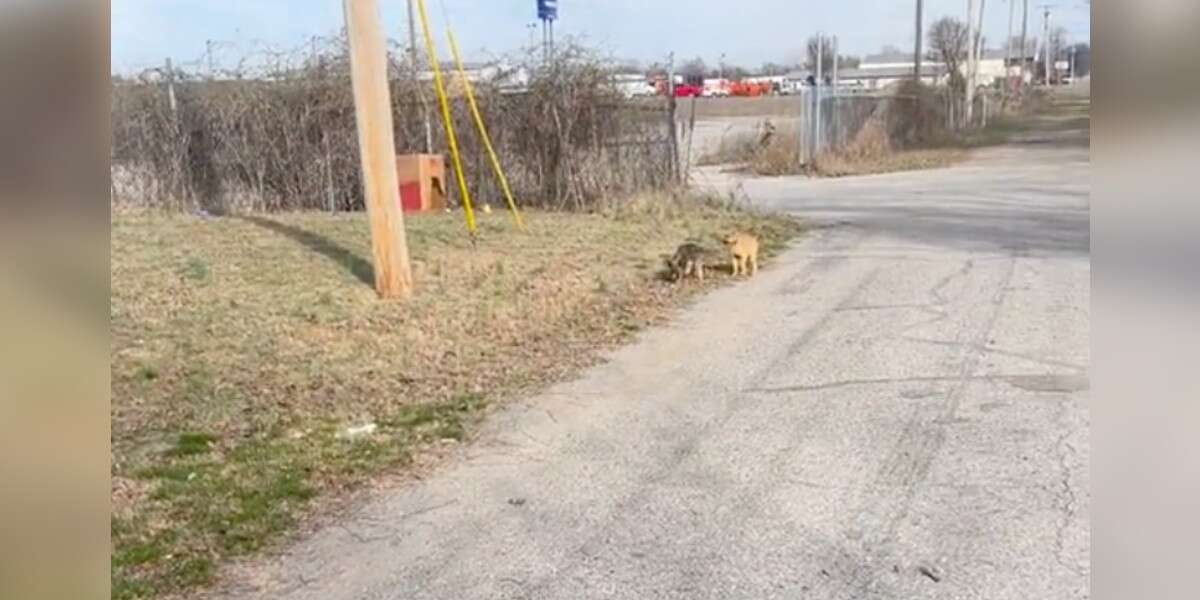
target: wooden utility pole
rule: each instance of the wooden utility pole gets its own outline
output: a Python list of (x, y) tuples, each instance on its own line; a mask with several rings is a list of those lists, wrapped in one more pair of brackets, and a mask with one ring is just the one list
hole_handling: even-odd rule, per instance
[(377, 0), (343, 0), (350, 54), (351, 73), (360, 151), (362, 181), (372, 240), (373, 266), (376, 290), (381, 297), (387, 299), (409, 297), (412, 289), (412, 278), (399, 195), (390, 94), (387, 77), (387, 61), (385, 39), (380, 20)]

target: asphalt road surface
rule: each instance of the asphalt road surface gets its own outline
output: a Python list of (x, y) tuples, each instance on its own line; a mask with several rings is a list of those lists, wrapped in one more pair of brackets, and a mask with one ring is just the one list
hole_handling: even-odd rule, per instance
[(742, 182), (755, 201), (813, 219), (820, 226), (756, 277), (710, 294), (662, 328), (613, 353), (610, 361), (494, 417), (478, 440), (430, 478), (382, 493), (345, 521), (323, 529), (237, 578), (234, 596), (307, 599), (896, 598), (1058, 599), (1089, 596), (1089, 153), (1085, 131), (1056, 131), (979, 153), (970, 163), (948, 169), (836, 180), (771, 179)]

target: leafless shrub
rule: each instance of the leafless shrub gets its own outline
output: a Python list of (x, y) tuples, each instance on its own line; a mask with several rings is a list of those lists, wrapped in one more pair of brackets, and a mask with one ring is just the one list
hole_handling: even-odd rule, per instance
[(733, 131), (721, 136), (716, 147), (700, 155), (696, 162), (697, 166), (703, 166), (745, 162), (751, 159), (759, 147), (760, 133), (753, 131)]
[[(113, 203), (172, 210), (267, 211), (307, 209), (354, 210), (362, 207), (354, 110), (344, 38), (308, 52), (260, 54), (254, 58), (252, 76), (217, 77), (196, 72), (174, 71), (156, 80), (118, 81), (113, 86)], [(607, 64), (580, 46), (565, 45), (550, 66), (517, 57), (510, 69), (529, 74), (527, 84), (506, 89), (488, 81), (474, 83), (478, 102), (519, 204), (561, 209), (588, 209), (601, 197), (670, 185), (665, 108), (628, 102), (611, 87)], [(432, 151), (448, 152), (430, 82), (417, 74), (403, 54), (394, 53), (390, 73), (397, 152), (423, 152), (426, 146), (425, 114), (432, 118)], [(446, 69), (452, 117), (459, 142), (467, 187), (475, 200), (497, 204), (501, 198), (456, 74)], [(170, 80), (175, 100), (173, 107), (166, 82)]]
[(898, 85), (894, 95), (894, 102), (887, 106), (883, 112), (875, 114), (873, 118), (882, 120), (890, 141), (898, 148), (921, 146), (943, 142), (951, 132), (949, 128), (948, 112), (953, 104), (948, 95), (954, 93), (944, 87), (932, 87), (908, 79)]
[(772, 176), (790, 174), (801, 172), (803, 168), (801, 160), (800, 136), (798, 130), (794, 127), (782, 127), (771, 136), (764, 145), (757, 148), (750, 165), (752, 171), (757, 174)]

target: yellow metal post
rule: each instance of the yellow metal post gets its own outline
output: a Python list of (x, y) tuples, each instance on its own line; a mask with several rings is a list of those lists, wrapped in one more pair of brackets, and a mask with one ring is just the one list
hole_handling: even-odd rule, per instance
[(525, 227), (512, 195), (508, 182), (492, 144), (476, 102), (472, 86), (467, 78), (458, 48), (452, 31), (447, 25), (447, 37), (459, 76), (463, 84), (469, 106), (481, 138), (486, 149), (494, 172), (505, 196), (506, 202), (518, 229), (524, 231)]
[(461, 192), (465, 218), (469, 233), (474, 237), (476, 229), (474, 215), (464, 176), (456, 138), (451, 117), (449, 104), (444, 85), (441, 72), (428, 22), (424, 0), (416, 0), (427, 50), (433, 71), (436, 91), (438, 95), (445, 129), (455, 171), (456, 179)]

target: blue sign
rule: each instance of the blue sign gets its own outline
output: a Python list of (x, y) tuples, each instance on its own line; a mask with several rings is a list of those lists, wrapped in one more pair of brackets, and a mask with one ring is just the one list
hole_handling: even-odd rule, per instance
[(557, 4), (558, 0), (537, 0), (537, 12), (539, 20), (553, 20), (557, 19)]

